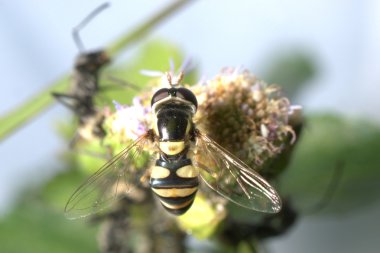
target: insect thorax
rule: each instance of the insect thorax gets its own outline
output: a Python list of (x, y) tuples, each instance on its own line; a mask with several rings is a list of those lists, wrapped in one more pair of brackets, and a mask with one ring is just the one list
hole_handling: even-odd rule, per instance
[(158, 138), (160, 150), (169, 156), (176, 155), (183, 151), (188, 144), (189, 138), (193, 130), (192, 113), (191, 108), (185, 105), (177, 104), (167, 104), (161, 106), (157, 111), (155, 115), (155, 119), (153, 127), (155, 133)]

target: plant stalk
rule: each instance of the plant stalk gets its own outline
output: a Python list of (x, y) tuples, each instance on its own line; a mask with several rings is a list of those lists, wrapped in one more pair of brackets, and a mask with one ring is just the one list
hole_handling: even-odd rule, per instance
[[(45, 89), (27, 101), (15, 108), (0, 117), (0, 142), (40, 114), (53, 104), (55, 100), (51, 95), (51, 91), (60, 92), (64, 92), (68, 89), (69, 83), (69, 74), (67, 74), (51, 84)], [(142, 38), (146, 35), (160, 23), (173, 14), (186, 4), (192, 2), (192, 0), (178, 0), (171, 3), (166, 7), (155, 14), (135, 29), (129, 32), (117, 39), (108, 46), (105, 49), (110, 58), (114, 58), (129, 47), (135, 42)]]

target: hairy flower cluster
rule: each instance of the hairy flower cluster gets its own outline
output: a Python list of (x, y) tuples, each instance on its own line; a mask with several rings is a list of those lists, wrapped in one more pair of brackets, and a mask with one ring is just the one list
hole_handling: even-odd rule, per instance
[[(292, 106), (287, 98), (281, 95), (280, 87), (273, 85), (269, 85), (263, 81), (259, 80), (247, 70), (241, 70), (237, 68), (225, 68), (218, 75), (204, 83), (189, 87), (196, 95), (199, 105), (194, 120), (198, 128), (207, 134), (222, 146), (234, 154), (250, 166), (257, 169), (283, 151), (285, 147), (295, 141), (295, 134), (289, 122), (291, 115), (300, 114), (300, 107)], [(134, 140), (151, 128), (150, 98), (154, 92), (148, 92), (134, 98), (132, 106), (123, 106), (116, 104), (116, 112), (107, 120), (109, 133), (116, 135), (120, 142), (129, 142)]]
[(257, 168), (264, 163), (273, 158), (283, 150), (286, 145), (295, 141), (295, 135), (293, 130), (289, 123), (289, 114), (293, 111), (289, 101), (286, 97), (282, 96), (279, 87), (274, 85), (268, 85), (263, 81), (258, 79), (248, 71), (235, 68), (225, 68), (217, 76), (203, 84), (199, 84), (192, 87), (198, 99), (199, 106), (195, 119), (197, 126), (209, 135), (219, 144), (237, 156), (251, 167)]
[(115, 138), (117, 138), (120, 143), (127, 143), (136, 140), (140, 136), (144, 134), (150, 128), (151, 124), (151, 120), (150, 107), (145, 105), (141, 97), (134, 97), (132, 105), (122, 105), (115, 101), (114, 102), (116, 110), (107, 120), (105, 123), (108, 134)]

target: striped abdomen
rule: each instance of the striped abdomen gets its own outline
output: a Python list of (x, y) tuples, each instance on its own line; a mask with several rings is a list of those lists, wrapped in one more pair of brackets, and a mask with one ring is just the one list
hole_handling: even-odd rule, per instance
[(159, 198), (164, 208), (174, 215), (183, 215), (191, 206), (194, 200), (198, 187), (198, 171), (193, 167), (190, 159), (185, 158), (172, 161), (170, 160), (164, 160), (161, 158), (157, 160), (154, 167), (153, 167), (150, 180), (150, 184), (153, 191)]

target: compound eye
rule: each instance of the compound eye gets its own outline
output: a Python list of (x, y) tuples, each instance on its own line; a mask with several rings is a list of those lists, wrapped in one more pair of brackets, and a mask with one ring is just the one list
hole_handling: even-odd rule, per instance
[(182, 88), (178, 88), (177, 93), (177, 97), (184, 99), (187, 101), (192, 103), (197, 109), (197, 101), (196, 96), (188, 89), (184, 88), (180, 87)]
[(151, 100), (151, 106), (157, 102), (169, 96), (169, 89), (165, 88), (161, 88), (163, 89), (158, 90), (153, 96)]

